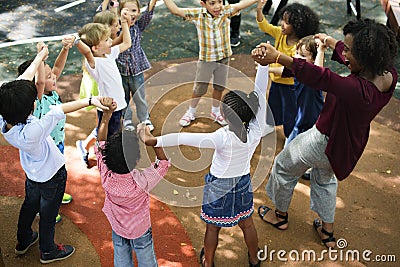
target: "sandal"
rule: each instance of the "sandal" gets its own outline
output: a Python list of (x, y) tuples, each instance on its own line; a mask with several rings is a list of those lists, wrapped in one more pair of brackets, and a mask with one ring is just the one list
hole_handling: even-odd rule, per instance
[[(257, 260), (259, 261), (255, 264), (252, 264), (250, 261), (250, 255), (248, 251), (248, 257), (249, 267), (260, 267), (261, 261), (262, 260)], [(260, 248), (258, 248), (258, 251), (260, 251)]]
[[(205, 265), (204, 266), (205, 259), (204, 250), (204, 246), (201, 250), (200, 255), (199, 257), (201, 266), (204, 267)], [(214, 264), (213, 262), (213, 267), (215, 267)]]
[[(284, 220), (274, 224), (265, 220), (264, 221), (264, 216), (272, 209), (266, 206), (263, 205), (258, 208), (258, 213), (261, 219), (265, 222), (270, 224), (276, 228), (280, 230), (286, 230), (287, 228), (284, 229), (280, 228), (283, 224), (284, 225), (288, 223), (288, 214), (284, 216), (285, 215), (282, 215), (275, 210), (275, 214), (277, 218), (282, 219)], [(260, 210), (263, 209), (263, 211)]]
[[(321, 240), (327, 248), (329, 248), (327, 245), (328, 242), (335, 242), (336, 240), (333, 232), (329, 232), (323, 228), (322, 222), (318, 219), (318, 218), (314, 220), (313, 225), (314, 229), (316, 230), (318, 235), (320, 236)], [(323, 239), (322, 238), (319, 233), (318, 230), (319, 227), (321, 227), (321, 233), (328, 236), (327, 238)]]

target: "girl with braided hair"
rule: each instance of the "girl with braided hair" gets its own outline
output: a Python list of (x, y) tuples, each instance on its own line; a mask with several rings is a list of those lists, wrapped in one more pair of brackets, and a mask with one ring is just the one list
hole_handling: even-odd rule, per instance
[(258, 239), (256, 229), (251, 216), (254, 211), (252, 186), (250, 176), (250, 161), (255, 150), (260, 141), (261, 137), (267, 134), (266, 115), (267, 106), (265, 95), (268, 82), (268, 66), (259, 66), (256, 75), (254, 91), (249, 94), (238, 90), (228, 92), (222, 99), (221, 112), (228, 125), (210, 133), (174, 133), (156, 137), (151, 135), (149, 129), (144, 130), (139, 128), (139, 136), (147, 146), (164, 147), (186, 145), (201, 148), (210, 148), (214, 150), (210, 171), (205, 177), (205, 183), (202, 207), (200, 217), (206, 224), (206, 231), (204, 241), (204, 247), (199, 255), (202, 266), (212, 266), (215, 252), (218, 244), (218, 237), (221, 227), (232, 227), (238, 224), (243, 232), (248, 251), (250, 266), (259, 266), (259, 261), (257, 257), (258, 247)]
[(314, 127), (299, 135), (276, 156), (266, 188), (267, 193), (276, 207), (275, 213), (271, 208), (264, 206), (259, 207), (259, 215), (266, 222), (281, 230), (288, 229), (288, 210), (293, 194), (294, 189), (300, 177), (308, 168), (312, 167), (310, 186), (311, 209), (317, 213), (319, 218), (314, 220), (313, 225), (323, 243), (328, 247), (335, 247), (335, 241), (333, 233), (333, 227), (336, 204), (337, 180), (343, 180), (349, 176), (362, 154), (368, 141), (371, 122), (389, 101), (393, 94), (398, 77), (394, 64), (397, 53), (397, 45), (394, 33), (389, 28), (370, 19), (348, 22), (343, 29), (344, 41), (337, 40), (325, 34), (317, 34), (313, 37), (320, 39), (325, 46), (334, 49), (332, 59), (348, 67), (350, 74), (345, 77), (335, 73), (327, 68), (319, 67), (302, 59), (290, 57), (282, 54), (270, 45), (265, 43), (253, 50), (253, 57), (258, 63), (266, 65), (276, 61), (292, 71), (294, 75), (300, 82), (313, 88), (320, 88), (327, 93), (324, 106)]

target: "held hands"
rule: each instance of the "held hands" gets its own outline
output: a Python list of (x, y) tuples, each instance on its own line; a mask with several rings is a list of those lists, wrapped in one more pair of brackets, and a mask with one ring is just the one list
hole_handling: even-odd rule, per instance
[(318, 38), (317, 39), (316, 37), (315, 42), (317, 46), (317, 51), (320, 52), (325, 52), (327, 50), (327, 46), (324, 45), (322, 41)]
[(102, 109), (104, 113), (112, 113), (117, 107), (116, 103), (115, 102), (114, 103), (112, 98), (99, 96), (93, 96), (91, 100), (91, 105)]
[(37, 49), (38, 53), (37, 55), (41, 58), (42, 58), (42, 61), (45, 61), (48, 57), (49, 53), (47, 45), (46, 46), (43, 42), (39, 42), (37, 45)]
[(257, 3), (257, 9), (263, 9), (263, 8), (265, 5), (267, 1), (265, 0), (258, 0)]
[(121, 23), (127, 22), (129, 26), (131, 23), (131, 17), (129, 15), (129, 9), (127, 8), (123, 8), (121, 11)]
[(141, 141), (145, 144), (149, 146), (155, 146), (157, 142), (156, 138), (150, 133), (149, 127), (146, 126), (145, 123), (141, 123), (137, 125), (137, 133)]
[(275, 63), (279, 55), (279, 53), (269, 42), (267, 43), (262, 43), (258, 45), (252, 50), (251, 54), (253, 59), (258, 63), (264, 66), (273, 63)]
[(67, 36), (62, 39), (62, 44), (65, 49), (73, 48), (72, 47), (73, 45), (75, 40), (75, 36), (71, 35), (69, 36)]

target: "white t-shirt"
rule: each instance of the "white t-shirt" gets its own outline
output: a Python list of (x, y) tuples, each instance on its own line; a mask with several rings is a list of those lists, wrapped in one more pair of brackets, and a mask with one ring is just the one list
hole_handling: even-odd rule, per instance
[(229, 126), (225, 126), (212, 133), (173, 133), (157, 137), (157, 142), (156, 147), (164, 147), (180, 145), (186, 145), (201, 148), (210, 148), (215, 149), (210, 169), (210, 173), (216, 177), (221, 178), (229, 178), (241, 176), (250, 173), (250, 161), (255, 150), (267, 128), (266, 123), (266, 92), (268, 81), (268, 66), (258, 66), (255, 82), (255, 91), (257, 92), (259, 101), (259, 108), (255, 118), (249, 124), (249, 131), (247, 135), (247, 142), (243, 143), (233, 132), (229, 130)]
[(0, 118), (0, 128), (5, 140), (15, 147), (19, 149), (21, 165), (27, 176), (31, 180), (37, 182), (45, 182), (51, 179), (65, 163), (64, 155), (59, 150), (50, 136), (50, 134), (58, 122), (66, 117), (60, 106), (50, 106), (50, 111), (45, 114), (41, 119), (39, 119), (31, 115), (28, 118), (26, 124), (19, 124), (14, 126), (6, 132), (5, 129), (6, 124), (1, 115)]
[(122, 79), (115, 60), (117, 59), (120, 52), (119, 46), (115, 46), (111, 48), (111, 53), (105, 57), (94, 57), (95, 63), (95, 67), (94, 69), (90, 67), (89, 63), (85, 59), (85, 64), (87, 69), (90, 74), (96, 81), (98, 83), (99, 95), (102, 96), (112, 97), (116, 101), (117, 105), (117, 111), (124, 109), (127, 105), (125, 100), (125, 96), (124, 89), (122, 83)]

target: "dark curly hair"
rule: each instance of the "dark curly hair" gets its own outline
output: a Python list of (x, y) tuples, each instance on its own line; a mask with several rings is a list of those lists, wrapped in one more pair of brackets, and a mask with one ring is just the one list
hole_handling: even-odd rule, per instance
[(137, 162), (140, 158), (140, 150), (139, 145), (138, 138), (135, 132), (127, 131), (120, 130), (107, 138), (104, 149), (102, 151), (103, 159), (108, 169), (115, 173), (120, 174), (126, 174), (132, 171), (136, 166)]
[(397, 44), (395, 35), (393, 31), (384, 25), (376, 22), (370, 19), (362, 19), (364, 20), (351, 21), (346, 24), (343, 29), (343, 33), (345, 36), (349, 34), (353, 37), (353, 42), (351, 50), (351, 53), (359, 64), (363, 66), (364, 70), (374, 75), (382, 75), (383, 73), (394, 65), (394, 60), (397, 55)]
[(298, 3), (294, 3), (284, 7), (280, 12), (280, 17), (282, 20), (286, 13), (288, 17), (288, 23), (293, 26), (293, 30), (297, 38), (302, 38), (308, 35), (312, 35), (316, 34), (319, 30), (319, 16), (309, 7)]
[(6, 122), (12, 125), (16, 125), (20, 123), (25, 124), (28, 117), (32, 112), (34, 107), (34, 103), (37, 97), (37, 90), (35, 85), (32, 81), (24, 80), (16, 80), (14, 81), (8, 82), (1, 85), (0, 90), (0, 113)]
[(254, 91), (248, 94), (242, 91), (238, 90), (233, 90), (225, 94), (222, 100), (222, 112), (226, 120), (237, 129), (241, 129), (241, 134), (245, 134), (248, 130), (249, 122), (254, 119), (259, 107), (258, 96)]

